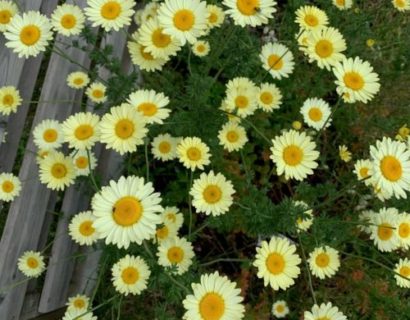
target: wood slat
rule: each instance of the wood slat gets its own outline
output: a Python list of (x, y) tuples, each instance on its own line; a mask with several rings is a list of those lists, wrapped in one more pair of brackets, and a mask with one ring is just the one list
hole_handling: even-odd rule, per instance
[[(34, 280), (29, 281), (20, 316), (20, 320), (32, 319), (39, 315), (38, 308), (40, 297), (40, 293), (38, 289), (41, 284), (41, 280), (37, 279), (32, 279)], [(44, 248), (46, 245), (48, 240), (49, 230), (53, 220), (53, 214), (48, 214), (43, 225), (40, 238), (39, 244), (39, 248)], [(54, 211), (55, 205), (57, 201), (57, 193), (51, 193), (49, 202), (47, 208), (48, 212)]]
[[(4, 287), (24, 278), (22, 274), (16, 270), (17, 260), (25, 250), (37, 250), (41, 231), (46, 213), (46, 208), (50, 195), (50, 190), (40, 183), (38, 176), (38, 168), (35, 155), (30, 151), (35, 149), (31, 136), (21, 166), (19, 177), (24, 182), (20, 196), (11, 204), (3, 234), (0, 243), (0, 279), (0, 287)], [(65, 59), (56, 54), (52, 54), (39, 101), (73, 100), (76, 94), (74, 90), (70, 90), (67, 86), (65, 77), (61, 76), (78, 69)], [(19, 319), (21, 308), (24, 300), (27, 284), (24, 284), (8, 292), (0, 303), (0, 320)], [(73, 103), (65, 104), (40, 104), (37, 108), (32, 129), (42, 120), (52, 118), (62, 120), (72, 113)], [(74, 48), (69, 48), (64, 51), (76, 62), (86, 61), (87, 57), (82, 51)], [(61, 39), (58, 35), (56, 39)]]
[[(78, 293), (83, 293), (90, 296), (92, 293), (97, 280), (101, 251), (89, 247), (87, 248), (82, 248), (82, 252), (86, 254), (86, 259), (83, 261), (78, 261), (76, 265), (75, 270), (70, 288), (70, 295), (74, 295)], [(118, 178), (121, 173), (122, 157), (117, 152), (100, 147), (97, 171), (101, 177), (103, 185), (107, 184), (109, 180)], [(114, 50), (113, 55), (121, 59), (126, 51), (126, 38), (124, 33), (114, 33), (116, 34), (107, 35), (101, 45), (112, 45)], [(99, 70), (99, 74), (102, 79), (107, 79), (109, 75), (107, 70), (101, 69), (103, 70)], [(128, 71), (128, 65), (126, 70), (124, 71)]]
[[(43, 56), (43, 53), (34, 58), (22, 59), (5, 46), (5, 37), (0, 33), (0, 87), (5, 86), (16, 86), (20, 91), (22, 98), (27, 101), (31, 99), (32, 94)], [(0, 170), (6, 171), (10, 171), (10, 168), (14, 162), (15, 155), (11, 154), (9, 158), (5, 159), (4, 155), (11, 151), (13, 154), (17, 148), (15, 142), (20, 140), (23, 125), (26, 118), (28, 104), (23, 104), (18, 111), (18, 116), (14, 115), (10, 117), (6, 116), (0, 116)], [(41, 12), (49, 16), (57, 4), (57, 0), (44, 1), (40, 0), (34, 1), (22, 1), (21, 6), (24, 11), (31, 10), (39, 11), (41, 7)], [(3, 139), (6, 132), (8, 133), (8, 139), (11, 139), (6, 150), (2, 148)], [(22, 126), (18, 127), (16, 122), (17, 118), (20, 125)], [(30, 77), (25, 76), (30, 74)]]
[[(68, 258), (77, 252), (78, 248), (72, 241), (67, 232), (69, 221), (73, 215), (88, 208), (90, 200), (85, 194), (84, 190), (77, 190), (71, 187), (65, 195), (62, 212), (64, 213), (64, 218), (59, 220), (58, 227), (59, 233), (65, 230), (66, 234), (58, 238), (54, 243), (49, 267), (47, 271), (46, 278), (41, 297), (39, 308), (39, 312), (50, 312), (65, 305), (69, 296), (69, 286), (73, 273), (75, 261)], [(94, 282), (89, 277), (96, 273), (89, 273), (98, 267), (100, 253), (91, 248), (82, 248), (80, 251), (87, 255), (85, 259), (77, 263), (82, 266), (74, 274), (74, 276), (79, 275), (80, 283), (77, 283), (75, 294), (80, 292), (84, 292), (86, 285), (80, 282), (87, 277), (87, 287), (92, 289)], [(121, 158), (103, 150), (103, 154), (100, 158), (100, 164), (96, 171), (102, 175), (104, 182), (110, 172), (117, 172)], [(121, 57), (125, 48), (126, 39), (124, 33), (116, 33), (108, 35), (106, 41), (102, 41), (101, 48), (107, 45), (111, 45), (115, 48), (113, 54), (119, 58)], [(99, 75), (102, 79), (107, 80), (110, 75), (106, 70), (100, 70)], [(89, 112), (93, 109), (92, 104), (89, 104)], [(98, 158), (99, 150), (102, 148), (97, 148), (96, 153)], [(81, 206), (77, 205), (81, 202)]]

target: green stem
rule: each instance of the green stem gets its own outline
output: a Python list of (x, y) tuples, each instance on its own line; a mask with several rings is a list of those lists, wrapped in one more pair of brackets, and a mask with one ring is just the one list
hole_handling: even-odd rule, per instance
[(101, 264), (99, 275), (99, 276), (95, 285), (94, 289), (90, 298), (90, 305), (93, 302), (97, 293), (97, 291), (102, 280), (104, 272), (103, 273), (106, 264), (107, 262), (107, 257), (106, 257)]
[(20, 285), (25, 283), (26, 282), (27, 282), (32, 279), (28, 277), (25, 278), (17, 282), (10, 285), (11, 286), (5, 287), (0, 289), (0, 296), (1, 296), (8, 292), (8, 291), (13, 289)]
[(187, 63), (188, 70), (190, 75), (192, 76), (191, 63), (191, 53), (192, 51), (190, 46), (189, 49)]
[(114, 296), (102, 303), (91, 309), (86, 311), (78, 316), (77, 316), (72, 320), (78, 320), (82, 318), (82, 317), (99, 309), (105, 305), (110, 303), (110, 302), (114, 300), (121, 295), (119, 294)]
[[(288, 52), (290, 52), (290, 50), (288, 47), (285, 52), (274, 62), (266, 72), (261, 81), (262, 82), (264, 81), (268, 74), (269, 76), (271, 69), (275, 67)], [(303, 33), (304, 32), (300, 32), (296, 40), (297, 41), (298, 41), (300, 37)]]
[[(254, 124), (245, 118), (239, 118), (243, 121), (252, 127), (270, 146), (271, 144), (271, 140), (268, 139)], [(229, 115), (233, 116), (238, 117), (236, 114), (232, 113), (223, 110), (219, 110), (222, 112), (228, 115)]]
[(233, 202), (233, 204), (238, 206), (243, 209), (247, 210), (251, 210), (249, 207), (245, 206), (238, 202)]
[(165, 272), (165, 273), (171, 281), (182, 289), (186, 291), (188, 293), (190, 293), (190, 290), (178, 281), (172, 277), (169, 273)]
[(146, 172), (146, 177), (147, 183), (149, 180), (150, 171), (149, 169), (149, 165), (148, 148), (148, 141), (149, 143), (148, 139), (144, 139), (145, 144), (144, 148), (145, 156)]
[(101, 190), (96, 182), (93, 172), (92, 168), (91, 167), (91, 162), (90, 153), (88, 149), (87, 150), (88, 165), (89, 171), (89, 175), (88, 175), (91, 181), (93, 186), (94, 186), (96, 192), (98, 192)]
[(78, 101), (73, 100), (49, 100), (37, 101), (31, 100), (33, 101), (23, 101), (23, 104), (51, 104), (68, 103), (74, 103)]
[(340, 95), (339, 97), (334, 108), (331, 113), (322, 126), (317, 134), (316, 139), (316, 143), (318, 140), (321, 136), (327, 124), (333, 117), (339, 106), (342, 99)]
[(191, 169), (190, 174), (190, 179), (188, 189), (188, 198), (189, 216), (189, 229), (188, 238), (191, 238), (192, 224), (192, 218), (193, 220), (192, 213), (192, 199), (190, 193), (191, 187), (192, 189), (193, 177), (193, 172)]
[(373, 259), (362, 256), (349, 253), (339, 250), (339, 252), (347, 256), (365, 260), (373, 263), (383, 268), (392, 272), (396, 275), (402, 277), (402, 278), (410, 281), (408, 278), (402, 275), (394, 270), (388, 266), (384, 264)]
[(300, 236), (299, 232), (297, 235), (302, 254), (302, 256), (305, 266), (308, 278), (308, 282), (309, 286), (312, 296), (314, 304), (317, 304), (317, 300), (316, 299), (312, 281), (312, 279), (307, 261), (306, 256), (302, 242)]
[(121, 306), (123, 298), (123, 296), (121, 295), (119, 300), (118, 309), (117, 320), (120, 320), (121, 312)]
[(248, 259), (232, 258), (220, 258), (208, 262), (202, 263), (199, 265), (203, 267), (206, 266), (208, 266), (216, 263), (223, 262), (246, 262), (250, 261)]
[(155, 258), (154, 255), (150, 249), (146, 240), (144, 240), (143, 243), (144, 248), (151, 258), (153, 259)]
[(205, 221), (200, 227), (193, 232), (191, 234), (189, 238), (190, 239), (195, 235), (201, 231), (209, 225), (209, 222), (207, 221)]
[(250, 185), (251, 181), (251, 179), (247, 166), (243, 152), (242, 148), (240, 151), (240, 153), (242, 162), (245, 173), (245, 174), (247, 181), (248, 185)]

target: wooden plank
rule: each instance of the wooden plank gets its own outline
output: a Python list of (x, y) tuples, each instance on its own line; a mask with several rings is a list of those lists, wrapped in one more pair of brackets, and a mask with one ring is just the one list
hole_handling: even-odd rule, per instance
[[(87, 209), (91, 200), (85, 196), (83, 190), (78, 190), (71, 188), (66, 193), (63, 206), (64, 218), (59, 221), (58, 228), (59, 232), (65, 230), (66, 235), (58, 238), (54, 243), (49, 268), (48, 268), (39, 306), (39, 311), (42, 313), (53, 311), (65, 305), (69, 295), (69, 286), (73, 273), (75, 261), (68, 258), (74, 254), (78, 249), (71, 239), (68, 235), (67, 230), (69, 222), (72, 216), (80, 211)], [(100, 254), (89, 248), (81, 248), (81, 252), (87, 252), (86, 260), (82, 260), (83, 270), (85, 273), (84, 277), (88, 279), (93, 270), (98, 264)], [(121, 57), (125, 47), (125, 36), (121, 33), (114, 33), (107, 36), (106, 42), (101, 43), (102, 48), (109, 43), (114, 47), (114, 55)], [(108, 162), (104, 168), (99, 170), (102, 174), (112, 172), (110, 171), (112, 164), (116, 165), (118, 161), (118, 157), (104, 154), (102, 163)], [(105, 70), (100, 70), (99, 75), (102, 79), (108, 79), (109, 73)], [(94, 287), (91, 282), (87, 282), (90, 288)], [(92, 111), (93, 105), (89, 104), (89, 111)], [(96, 151), (98, 157), (100, 147)], [(79, 287), (84, 286), (84, 284), (79, 284)], [(82, 282), (84, 278), (80, 276)], [(76, 270), (75, 275), (78, 275)]]
[[(101, 255), (101, 251), (96, 250), (92, 248), (88, 247), (86, 248), (81, 248), (81, 252), (86, 254), (86, 259), (77, 263), (75, 269), (74, 276), (70, 288), (70, 295), (74, 295), (78, 293), (82, 293), (91, 296), (97, 280), (99, 264)], [(122, 158), (117, 152), (103, 148), (102, 149), (99, 156), (97, 171), (101, 175), (104, 186), (109, 180), (118, 178), (121, 172)], [(107, 36), (104, 43), (113, 45), (115, 56), (121, 58), (123, 57), (126, 50), (126, 42), (127, 40), (123, 33), (115, 33), (115, 34)], [(100, 70), (99, 74), (103, 79), (107, 79), (109, 73), (105, 70)], [(129, 71), (131, 67), (127, 64), (125, 71)]]
[[(4, 143), (1, 143), (1, 132), (0, 135), (0, 172), (10, 172), (13, 168), (17, 153), (19, 144), (25, 124), (26, 119), (29, 109), (30, 103), (23, 103), (18, 109), (18, 111), (8, 117), (2, 117), (3, 125), (0, 124), (0, 131), (3, 130), (7, 133), (6, 138)], [(18, 86), (23, 101), (30, 101), (34, 90), (38, 73), (39, 72), (43, 55), (39, 55), (38, 57), (25, 63), (23, 69), (22, 73), (31, 75), (28, 77), (21, 77)]]
[[(8, 48), (5, 45), (5, 39), (2, 33), (0, 36), (0, 87), (10, 85), (18, 87), (22, 96), (26, 101), (30, 100), (43, 55), (41, 54), (36, 57), (32, 57), (27, 59), (21, 59)], [(41, 12), (47, 15), (51, 14), (55, 7), (57, 2), (56, 0), (42, 2), (41, 0), (35, 1), (23, 1), (21, 4), (23, 11), (32, 10), (39, 11), (41, 6)], [(0, 146), (2, 145), (3, 139), (6, 132), (8, 132), (8, 138), (13, 137), (13, 142), (21, 137), (21, 130), (19, 130), (19, 134), (16, 138), (14, 133), (17, 133), (10, 129), (19, 128), (15, 126), (11, 128), (9, 126), (11, 121), (16, 119), (15, 115), (11, 117), (10, 122), (8, 116), (0, 116)], [(20, 121), (23, 125), (25, 120), (28, 106), (21, 105), (18, 112)], [(11, 156), (7, 163), (2, 166), (6, 169), (10, 167), (10, 163), (14, 163), (14, 158)], [(14, 143), (11, 149), (5, 150), (0, 149), (0, 155), (10, 150), (16, 150), (12, 148), (16, 145)], [(0, 171), (3, 163), (2, 158), (0, 158)], [(29, 74), (30, 77), (21, 76)]]
[(59, 219), (56, 233), (56, 237), (54, 241), (44, 284), (42, 289), (41, 298), (38, 308), (39, 313), (46, 313), (55, 310), (64, 306), (67, 301), (69, 282), (71, 278), (74, 267), (74, 261), (72, 258), (73, 254), (78, 250), (78, 246), (72, 241), (68, 233), (68, 226), (72, 216), (87, 209), (89, 205), (89, 198), (86, 194), (86, 186), (83, 184), (80, 188), (77, 186), (70, 187), (65, 193), (61, 211), (64, 215)]
[[(24, 157), (19, 176), (21, 180), (25, 181), (22, 188), (21, 194), (11, 205), (0, 244), (0, 280), (0, 287), (4, 287), (24, 278), (22, 274), (16, 270), (16, 264), (18, 259), (24, 251), (38, 248), (39, 240), (46, 213), (46, 208), (51, 192), (38, 180), (38, 169), (35, 155), (30, 151), (35, 149), (31, 136)], [(39, 101), (67, 100), (72, 101), (75, 96), (75, 90), (68, 90), (65, 77), (60, 76), (78, 69), (78, 68), (57, 54), (52, 54)], [(23, 284), (7, 293), (0, 303), (0, 320), (18, 319), (21, 311), (27, 284)], [(73, 107), (73, 103), (62, 104), (39, 104), (33, 123), (33, 128), (44, 119), (55, 118), (61, 120), (66, 119)], [(80, 50), (73, 48), (64, 50), (74, 61), (81, 62), (86, 60), (85, 54)], [(17, 233), (21, 237), (14, 237)]]
[[(40, 293), (38, 289), (39, 284), (42, 282), (37, 279), (29, 281), (22, 309), (20, 316), (20, 320), (32, 319), (39, 315), (38, 308), (40, 297)], [(49, 230), (53, 220), (53, 214), (47, 214), (46, 218), (42, 228), (41, 235), (38, 248), (43, 248), (47, 245)], [(50, 198), (47, 209), (47, 212), (54, 211), (55, 205), (57, 201), (57, 193), (51, 193)]]
[[(101, 255), (101, 250), (95, 249), (91, 247), (84, 247), (79, 250), (80, 252), (86, 255), (84, 260), (78, 261), (76, 264), (73, 278), (70, 287), (70, 295), (74, 295), (80, 293), (90, 296), (92, 294), (98, 275), (99, 264)], [(119, 177), (122, 161), (122, 157), (117, 153), (111, 150), (104, 149), (101, 153), (98, 171), (102, 174), (102, 181), (104, 185), (111, 179), (115, 179)]]

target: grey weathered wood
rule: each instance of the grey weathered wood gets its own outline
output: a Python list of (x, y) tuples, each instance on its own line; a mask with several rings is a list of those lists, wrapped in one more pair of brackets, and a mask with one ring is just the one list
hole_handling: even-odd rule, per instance
[[(98, 271), (101, 254), (101, 250), (95, 249), (91, 247), (81, 248), (80, 252), (86, 255), (85, 259), (77, 262), (75, 268), (74, 274), (70, 288), (70, 295), (74, 295), (78, 293), (82, 293), (90, 296), (92, 293), (98, 277)], [(118, 153), (104, 149), (101, 153), (99, 160), (98, 171), (102, 176), (102, 181), (105, 185), (110, 179), (115, 179), (119, 177), (122, 162), (122, 158)]]
[[(20, 58), (4, 45), (5, 41), (4, 37), (2, 35), (0, 38), (0, 76), (0, 86), (8, 85), (12, 85), (17, 86), (19, 82), (25, 62), (26, 63), (36, 58), (22, 59)], [(39, 11), (42, 4), (42, 0), (38, 0), (32, 1), (26, 0), (21, 3), (25, 11), (30, 10)], [(55, 7), (55, 1), (45, 1), (50, 3), (52, 5), (46, 7), (49, 8)], [(44, 13), (49, 13), (48, 10)]]
[[(22, 279), (23, 275), (16, 270), (16, 264), (19, 257), (26, 250), (37, 249), (46, 212), (46, 208), (51, 191), (41, 184), (38, 178), (38, 169), (35, 156), (30, 150), (34, 150), (34, 145), (31, 136), (24, 157), (19, 176), (21, 180), (25, 181), (20, 196), (11, 205), (0, 244), (0, 287), (4, 287)], [(67, 88), (65, 75), (77, 68), (65, 59), (56, 54), (52, 54), (39, 101), (62, 100), (73, 100), (76, 92)], [(27, 284), (23, 284), (7, 293), (0, 303), (0, 319), (6, 320), (19, 318)], [(64, 120), (71, 112), (74, 103), (68, 103), (63, 105), (41, 104), (37, 107), (36, 113), (33, 123), (33, 129), (42, 119), (53, 118)], [(85, 61), (86, 57), (82, 51), (74, 48), (64, 50), (74, 61)], [(16, 233), (21, 237), (15, 237)]]
[[(63, 205), (64, 218), (59, 221), (58, 230), (62, 231), (65, 230), (66, 235), (59, 238), (55, 241), (49, 268), (48, 268), (39, 306), (39, 312), (49, 312), (65, 305), (69, 295), (68, 288), (73, 274), (73, 270), (75, 261), (73, 259), (69, 259), (78, 249), (68, 235), (67, 231), (69, 220), (72, 216), (80, 211), (85, 210), (90, 201), (81, 190), (73, 191), (71, 187), (66, 193)], [(80, 252), (86, 253), (87, 257), (81, 262), (83, 269), (86, 273), (84, 277), (89, 278), (89, 272), (98, 265), (99, 257), (99, 252), (94, 252), (93, 248), (81, 248)], [(119, 32), (108, 36), (106, 42), (101, 43), (103, 48), (107, 43), (115, 47), (114, 54), (121, 58), (125, 47), (125, 36)], [(109, 166), (118, 162), (118, 157), (115, 156), (105, 157), (103, 163), (108, 159), (109, 163), (105, 166)], [(105, 70), (100, 70), (99, 76), (105, 80), (109, 77), (109, 73)], [(102, 170), (97, 170), (103, 174), (109, 172), (110, 166)], [(88, 110), (92, 111), (94, 105), (88, 104)], [(93, 287), (92, 282), (88, 281), (89, 288)], [(100, 147), (95, 149), (98, 157)], [(80, 209), (78, 203), (84, 204)], [(76, 270), (75, 275), (78, 274)]]
[[(22, 96), (26, 101), (30, 100), (37, 76), (40, 65), (43, 55), (41, 54), (36, 57), (32, 57), (27, 59), (21, 59), (9, 49), (5, 45), (5, 37), (0, 33), (0, 87), (12, 85), (18, 87)], [(0, 116), (0, 147), (2, 144), (4, 135), (7, 131), (9, 139), (12, 136), (12, 142), (18, 141), (21, 136), (21, 130), (16, 126), (10, 126), (11, 121), (15, 120), (15, 116), (10, 117), (4, 116)], [(54, 10), (57, 0), (45, 1), (40, 0), (32, 1), (20, 1), (23, 11), (32, 10), (38, 11), (41, 6), (41, 12), (48, 15)], [(19, 124), (24, 124), (28, 106), (21, 105), (19, 109)], [(10, 151), (15, 152), (14, 144), (8, 143), (13, 148), (7, 148), (6, 150), (0, 149), (0, 155)], [(14, 157), (12, 155), (3, 167), (7, 170), (14, 161)], [(4, 159), (0, 158), (0, 170)], [(30, 77), (25, 76), (30, 74)]]
[[(38, 289), (40, 281), (37, 279), (29, 281), (22, 309), (20, 316), (20, 320), (32, 319), (39, 315), (38, 308), (40, 297), (40, 293)], [(54, 214), (48, 214), (43, 225), (40, 238), (39, 244), (39, 248), (45, 248), (49, 237), (49, 230), (53, 221)], [(51, 193), (47, 209), (48, 212), (54, 211), (55, 205), (57, 201), (57, 193)]]
[(89, 198), (87, 195), (86, 185), (79, 186), (71, 186), (65, 193), (63, 203), (61, 210), (64, 216), (59, 219), (56, 233), (56, 237), (54, 241), (45, 280), (42, 291), (41, 298), (38, 308), (39, 313), (44, 313), (52, 311), (62, 307), (66, 304), (68, 295), (68, 289), (74, 266), (73, 254), (78, 250), (78, 246), (72, 241), (68, 233), (68, 226), (72, 216), (79, 212), (87, 209), (89, 205)]
[[(101, 251), (95, 250), (92, 248), (82, 248), (81, 252), (86, 253), (86, 259), (77, 263), (70, 288), (71, 295), (82, 293), (89, 295), (91, 295), (97, 280)], [(121, 172), (122, 157), (117, 153), (111, 150), (108, 150), (100, 147), (97, 171), (101, 176), (103, 184), (107, 184), (109, 180), (118, 178)], [(108, 35), (102, 45), (109, 44), (113, 46), (114, 50), (114, 55), (119, 58), (122, 58), (126, 50), (126, 37), (121, 33), (117, 33), (112, 35)], [(109, 74), (106, 70), (100, 70), (99, 75), (106, 80)], [(128, 65), (125, 71), (128, 71)]]
[[(6, 138), (4, 143), (0, 143), (0, 171), (5, 172), (9, 172), (12, 170), (16, 157), (20, 140), (22, 136), (23, 131), (30, 104), (26, 102), (21, 105), (16, 112), (8, 117), (3, 117), (4, 124), (3, 129), (7, 132)], [(43, 56), (42, 54), (35, 58), (26, 62), (23, 67), (22, 74), (27, 74), (31, 77), (21, 77), (18, 84), (18, 88), (22, 97), (23, 101), (30, 101), (34, 90), (38, 73), (40, 68)], [(0, 131), (2, 128), (0, 124)]]

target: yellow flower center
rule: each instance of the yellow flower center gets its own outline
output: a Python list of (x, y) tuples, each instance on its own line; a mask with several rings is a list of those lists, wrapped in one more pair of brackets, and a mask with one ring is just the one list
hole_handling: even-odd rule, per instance
[(102, 90), (98, 89), (94, 89), (92, 92), (92, 96), (97, 99), (100, 99), (104, 97), (104, 92)]
[(124, 283), (128, 285), (132, 285), (136, 283), (138, 281), (139, 277), (139, 273), (137, 269), (133, 267), (128, 267), (124, 269), (121, 274), (121, 277)]
[(67, 14), (62, 17), (60, 22), (63, 27), (63, 28), (67, 29), (71, 29), (76, 26), (77, 19), (76, 18), (73, 14)]
[(260, 96), (260, 100), (265, 104), (269, 105), (270, 104), (273, 102), (273, 95), (269, 92), (262, 92)]
[(346, 5), (345, 4), (345, 0), (336, 0), (337, 5), (342, 6)]
[(248, 107), (249, 103), (248, 97), (240, 95), (235, 98), (235, 103), (236, 107), (240, 109), (244, 109), (244, 108)]
[(34, 269), (38, 267), (39, 265), (39, 263), (37, 259), (33, 257), (29, 257), (27, 260), (27, 265), (29, 268)]
[(197, 46), (197, 51), (201, 53), (204, 52), (205, 52), (206, 49), (204, 45), (202, 44), (201, 44)]
[(43, 134), (43, 138), (46, 142), (51, 143), (56, 141), (58, 136), (58, 134), (56, 130), (54, 129), (46, 129)]
[(199, 312), (203, 320), (218, 320), (222, 318), (225, 313), (225, 302), (223, 298), (220, 294), (213, 292), (209, 292), (204, 295), (199, 303)]
[(237, 132), (233, 130), (231, 131), (229, 131), (226, 135), (227, 140), (232, 143), (234, 143), (238, 141), (239, 140), (239, 136)]
[(406, 4), (405, 0), (395, 0), (395, 3), (397, 7), (403, 8), (407, 5)]
[(95, 230), (93, 226), (93, 222), (89, 220), (88, 221), (84, 221), (80, 226), (79, 229), (80, 234), (87, 237), (88, 236), (92, 236), (90, 235), (94, 234)]
[(307, 14), (304, 19), (305, 23), (311, 27), (315, 27), (319, 24), (319, 20), (318, 19), (315, 15), (311, 14)]
[(269, 272), (275, 275), (281, 274), (284, 271), (286, 263), (282, 255), (278, 253), (275, 252), (270, 254), (269, 255), (266, 260), (266, 266)]
[(276, 306), (276, 310), (279, 314), (280, 313), (284, 312), (285, 308), (284, 305), (280, 304)]
[(333, 51), (334, 51), (333, 46), (333, 45), (330, 41), (323, 39), (318, 41), (315, 47), (315, 51), (319, 57), (323, 58), (327, 58), (332, 55)]
[(86, 303), (85, 302), (83, 299), (77, 298), (79, 299), (75, 299), (73, 303), (74, 307), (78, 309), (82, 309), (85, 308)]
[(52, 166), (51, 171), (51, 173), (54, 178), (59, 179), (65, 178), (68, 172), (67, 167), (62, 163), (56, 163)]
[(179, 263), (183, 260), (184, 256), (184, 251), (179, 247), (171, 247), (168, 251), (167, 255), (168, 259), (171, 263), (175, 263), (175, 264)]
[(11, 107), (13, 104), (15, 99), (14, 98), (11, 94), (7, 94), (3, 96), (3, 101), (2, 99), (3, 104), (9, 107)]
[(85, 125), (81, 125), (76, 128), (74, 134), (77, 139), (81, 141), (86, 140), (93, 136), (94, 132), (94, 130), (92, 126), (88, 124), (83, 124)]
[(73, 81), (74, 84), (79, 86), (83, 84), (84, 82), (85, 81), (81, 78), (75, 78)]
[(8, 10), (4, 10), (0, 11), (0, 24), (8, 24), (10, 22), (12, 15), (12, 13)]
[(203, 197), (206, 202), (212, 204), (214, 204), (220, 201), (222, 197), (222, 191), (220, 187), (216, 185), (209, 185), (204, 189), (203, 193)]
[(359, 171), (359, 175), (360, 175), (362, 179), (367, 178), (369, 175), (369, 168), (365, 167), (362, 167)]
[(14, 189), (15, 188), (13, 183), (12, 182), (7, 180), (2, 183), (2, 188), (3, 192), (7, 193), (11, 193)]
[(394, 182), (399, 180), (402, 176), (402, 167), (400, 162), (396, 157), (392, 156), (385, 156), (381, 161), (380, 165), (380, 169), (383, 176), (388, 180)]
[(162, 240), (168, 237), (169, 233), (169, 230), (167, 226), (164, 226), (156, 230), (156, 234), (157, 238), (162, 239)]
[(200, 160), (202, 155), (200, 150), (198, 148), (194, 147), (190, 147), (187, 151), (186, 153), (188, 158), (192, 161), (196, 161)]
[(145, 60), (151, 61), (155, 59), (154, 58), (150, 53), (146, 52), (145, 51), (146, 47), (142, 46), (140, 48), (140, 52), (142, 56)]
[(321, 253), (316, 257), (315, 261), (316, 265), (322, 268), (324, 268), (328, 266), (330, 261), (329, 255), (326, 253)]
[(143, 208), (141, 202), (136, 198), (132, 196), (125, 196), (116, 201), (113, 207), (113, 218), (117, 224), (122, 225), (120, 226), (126, 227), (130, 226), (138, 222), (142, 216), (143, 212)]
[(88, 167), (88, 157), (82, 156), (78, 157), (75, 161), (75, 165), (76, 163), (77, 168), (82, 169), (84, 169)]
[(410, 224), (405, 222), (404, 222), (399, 225), (398, 230), (399, 236), (402, 238), (408, 238), (410, 235)]
[(182, 9), (178, 11), (174, 14), (173, 20), (174, 26), (178, 29), (182, 31), (186, 31), (190, 30), (193, 26), (195, 22), (195, 17), (194, 13), (190, 10), (186, 9)]
[(363, 78), (359, 73), (355, 72), (352, 71), (345, 74), (343, 78), (345, 85), (349, 88), (353, 90), (359, 90), (363, 88), (365, 83)]
[(383, 223), (378, 226), (378, 228), (377, 233), (379, 238), (384, 241), (386, 241), (390, 239), (393, 235), (393, 230), (392, 226), (388, 223)]
[(168, 214), (167, 215), (167, 219), (173, 222), (174, 224), (176, 221), (176, 214), (170, 213)]
[(303, 158), (303, 150), (299, 147), (295, 145), (290, 145), (283, 150), (283, 159), (286, 164), (290, 166), (295, 166), (300, 164)]
[(211, 24), (212, 24), (216, 23), (218, 19), (218, 15), (216, 13), (212, 12), (213, 13), (210, 13), (208, 20)]
[(106, 3), (101, 7), (101, 16), (106, 19), (109, 20), (113, 20), (117, 18), (121, 13), (122, 9), (120, 4), (116, 1), (110, 1)]
[(399, 273), (403, 276), (408, 278), (409, 276), (410, 278), (410, 267), (406, 266), (402, 266), (400, 269)]
[(276, 70), (278, 70), (282, 69), (283, 65), (284, 65), (283, 61), (281, 57), (275, 54), (273, 54), (268, 57), (268, 64), (270, 68), (271, 69)]
[(143, 103), (141, 104), (137, 107), (138, 111), (142, 112), (144, 115), (145, 116), (150, 117), (156, 114), (158, 110), (157, 106), (155, 104), (147, 102), (148, 103)]
[(237, 0), (237, 7), (240, 12), (244, 15), (249, 16), (254, 15), (258, 12), (260, 4), (259, 5), (259, 0)]
[(398, 131), (399, 135), (404, 138), (405, 138), (410, 135), (410, 129), (405, 126), (401, 127)]
[(41, 35), (41, 31), (40, 28), (35, 25), (27, 25), (21, 30), (20, 35), (20, 39), (23, 44), (29, 46), (31, 46), (35, 44), (39, 41)]
[(302, 127), (302, 123), (299, 121), (293, 121), (292, 123), (292, 127), (296, 130), (300, 130)]
[(159, 28), (152, 33), (152, 37), (151, 38), (153, 43), (156, 47), (163, 48), (167, 47), (171, 42), (171, 38), (170, 36), (163, 33), (162, 30), (164, 29), (160, 28)]
[(123, 119), (119, 121), (118, 121), (116, 125), (115, 126), (115, 130), (116, 136), (122, 139), (126, 139), (130, 138), (133, 134), (135, 130), (134, 123), (131, 121), (127, 119)]
[(161, 153), (166, 154), (170, 152), (171, 150), (171, 146), (169, 142), (165, 141), (164, 141), (159, 144), (158, 148)]
[(308, 111), (309, 118), (313, 121), (317, 122), (322, 120), (323, 114), (320, 108), (315, 107), (311, 107), (313, 108), (310, 108), (309, 113)]
[(325, 316), (323, 317), (317, 318), (317, 320), (331, 320), (329, 317)]

